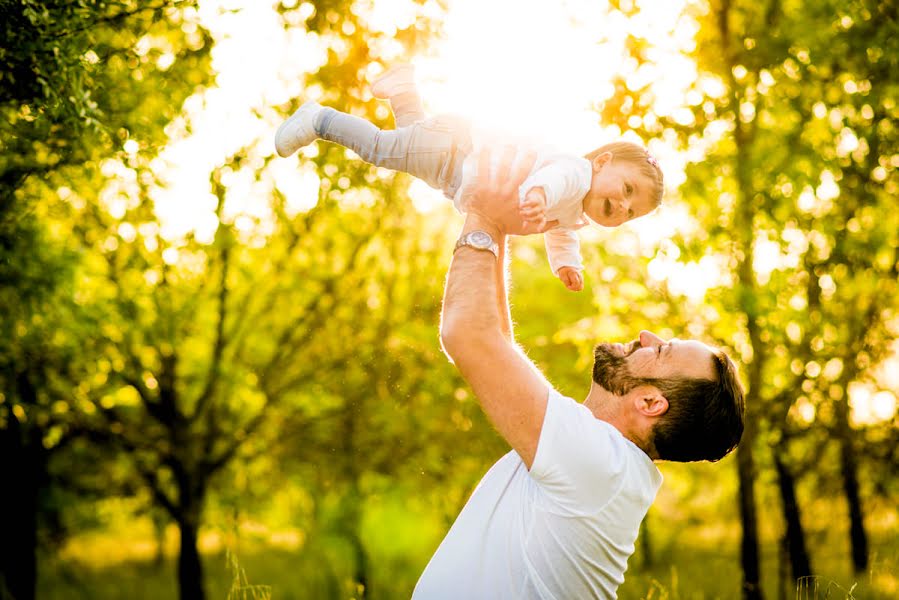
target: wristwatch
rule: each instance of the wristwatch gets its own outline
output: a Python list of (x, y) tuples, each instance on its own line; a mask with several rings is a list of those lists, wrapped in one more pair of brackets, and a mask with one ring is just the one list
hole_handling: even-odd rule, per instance
[(499, 246), (488, 232), (481, 230), (473, 230), (461, 236), (458, 240), (454, 249), (454, 253), (460, 248), (466, 246), (479, 250), (485, 250), (493, 253), (495, 257), (499, 258)]

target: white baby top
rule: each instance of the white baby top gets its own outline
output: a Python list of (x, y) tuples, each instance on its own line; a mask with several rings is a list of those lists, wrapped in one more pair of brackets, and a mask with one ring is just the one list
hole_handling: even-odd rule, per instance
[[(567, 266), (584, 270), (579, 249), (579, 239), (575, 231), (587, 224), (583, 209), (583, 199), (590, 190), (592, 178), (591, 162), (582, 157), (559, 153), (549, 149), (538, 149), (536, 161), (528, 177), (519, 188), (520, 201), (524, 199), (526, 192), (535, 187), (542, 187), (546, 196), (547, 204), (546, 221), (558, 220), (559, 225), (543, 233), (547, 254), (553, 273), (557, 274), (560, 267)], [(474, 181), (477, 173), (477, 149), (469, 154), (463, 163), (462, 183), (454, 198), (454, 204), (459, 211), (465, 212), (465, 197)], [(500, 156), (493, 154), (491, 167), (496, 166)]]
[(547, 409), (533, 465), (529, 472), (515, 450), (508, 453), (495, 464), (482, 479), (421, 575), (413, 594), (413, 600), (453, 599), (523, 600), (611, 599), (624, 579), (628, 557), (633, 553), (640, 524), (660, 487), (663, 477), (650, 458), (613, 426), (596, 418), (585, 406), (550, 389)]

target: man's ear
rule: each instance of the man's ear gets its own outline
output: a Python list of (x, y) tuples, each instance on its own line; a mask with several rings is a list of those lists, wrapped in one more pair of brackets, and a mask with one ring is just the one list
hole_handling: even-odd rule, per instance
[(610, 151), (606, 151), (594, 157), (591, 162), (592, 168), (594, 172), (599, 172), (602, 167), (607, 163), (611, 161), (613, 156)]
[(647, 417), (660, 417), (666, 413), (669, 407), (667, 398), (655, 386), (642, 386), (635, 391), (634, 401), (635, 407), (640, 414)]

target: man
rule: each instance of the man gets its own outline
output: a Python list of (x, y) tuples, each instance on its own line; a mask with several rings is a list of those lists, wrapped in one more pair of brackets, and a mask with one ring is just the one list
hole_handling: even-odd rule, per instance
[[(526, 233), (517, 214), (517, 189), (533, 160), (521, 160), (509, 177), (513, 151), (506, 151), (492, 177), (480, 180), (448, 273), (440, 333), (444, 348), (474, 392), (493, 425), (514, 449), (489, 469), (426, 568), (415, 589), (414, 599), (555, 599), (616, 598), (640, 525), (663, 479), (653, 460), (718, 460), (737, 446), (743, 430), (743, 395), (733, 364), (723, 353), (696, 341), (664, 340), (645, 330), (629, 344), (599, 344), (596, 348), (591, 388), (583, 405), (556, 392), (514, 344), (506, 293), (504, 264), (507, 233)], [(483, 151), (479, 158), (479, 173), (489, 173), (489, 156)]]

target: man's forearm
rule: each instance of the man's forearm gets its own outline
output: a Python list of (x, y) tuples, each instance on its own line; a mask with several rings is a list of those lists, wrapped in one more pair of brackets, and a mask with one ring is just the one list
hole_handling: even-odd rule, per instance
[(499, 255), (495, 271), (496, 277), (496, 301), (500, 322), (500, 327), (504, 336), (510, 343), (514, 343), (514, 336), (509, 303), (508, 300), (508, 285), (509, 279), (508, 275), (509, 261), (507, 255), (508, 243), (508, 238), (502, 237), (499, 243)]
[(449, 271), (444, 298), (442, 332), (447, 350), (452, 355), (451, 343), (461, 335), (470, 341), (483, 336), (498, 334), (511, 343), (512, 339), (511, 321), (507, 302), (505, 270), (506, 242), (505, 236), (489, 221), (471, 213), (466, 219), (462, 234), (478, 229), (487, 231), (499, 245), (499, 259), (490, 252), (464, 247), (455, 253)]
[(512, 327), (507, 295), (506, 274), (506, 233), (526, 233), (519, 211), (519, 190), (534, 165), (536, 154), (528, 151), (516, 162), (516, 148), (505, 147), (495, 170), (491, 168), (489, 150), (485, 148), (478, 153), (478, 176), (462, 234), (479, 229), (488, 232), (499, 245), (499, 255), (463, 246), (453, 258), (447, 280), (442, 318), (441, 334), (447, 351), (452, 355), (449, 345), (451, 339), (460, 343), (464, 352), (466, 344), (477, 340), (489, 342), (499, 340), (513, 344)]

